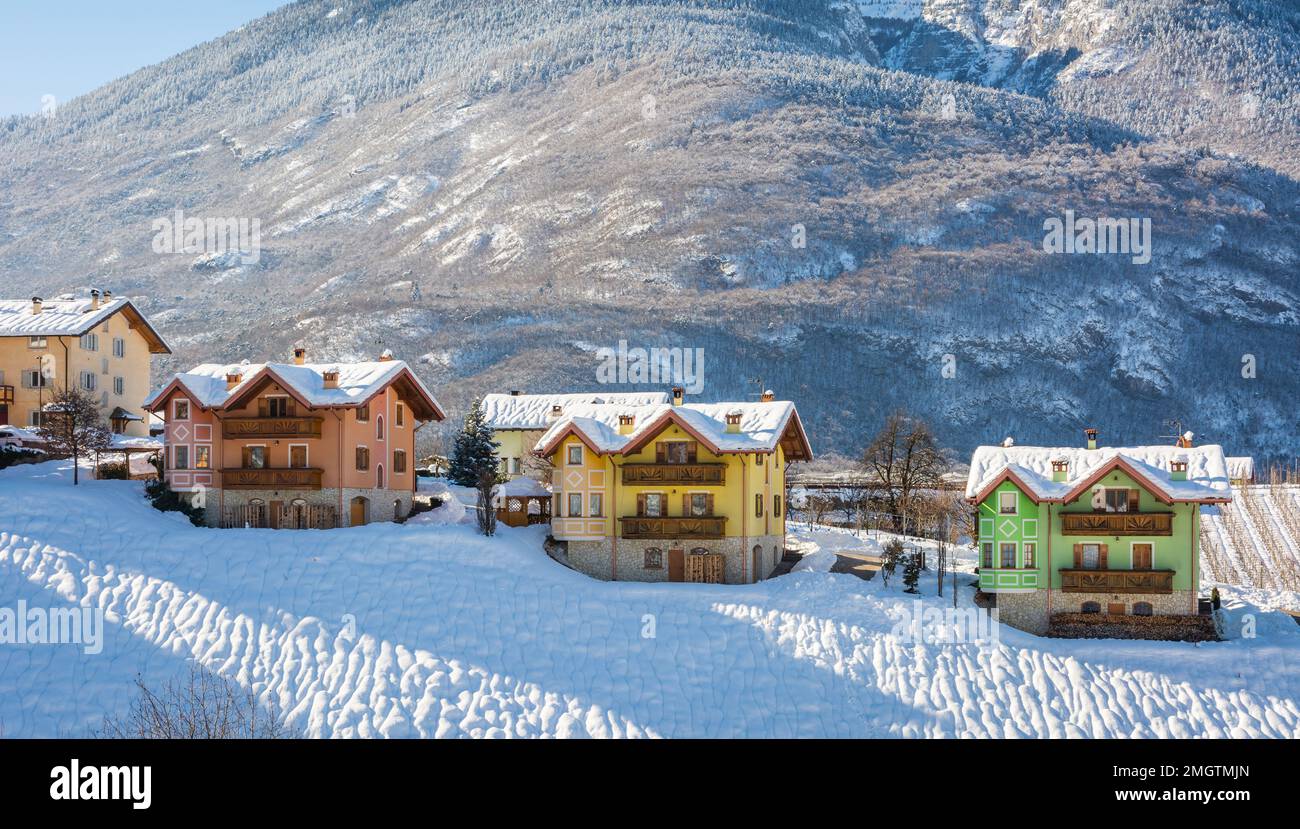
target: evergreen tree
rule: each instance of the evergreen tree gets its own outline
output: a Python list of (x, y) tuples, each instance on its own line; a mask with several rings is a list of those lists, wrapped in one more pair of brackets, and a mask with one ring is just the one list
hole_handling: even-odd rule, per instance
[(914, 552), (907, 557), (905, 565), (903, 580), (906, 587), (904, 592), (914, 594), (919, 592), (917, 588), (919, 583), (921, 572), (920, 556)]
[(476, 400), (465, 418), (463, 428), (456, 436), (448, 476), (455, 483), (462, 486), (478, 487), (483, 471), (495, 473), (498, 464), (496, 451), (499, 446), (494, 439), (494, 431), (485, 421), (480, 401)]

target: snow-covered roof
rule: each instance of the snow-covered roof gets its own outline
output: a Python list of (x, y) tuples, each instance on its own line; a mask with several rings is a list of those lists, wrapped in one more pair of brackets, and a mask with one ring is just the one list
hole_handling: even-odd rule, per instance
[(81, 336), (121, 311), (133, 316), (133, 321), (143, 324), (147, 338), (157, 342), (151, 342), (152, 353), (170, 353), (170, 348), (152, 328), (128, 298), (117, 298), (101, 303), (95, 309), (93, 299), (65, 297), (42, 302), (41, 314), (34, 314), (32, 300), (0, 300), (0, 337), (15, 336), (32, 337)]
[(496, 493), (503, 496), (549, 496), (552, 492), (545, 485), (529, 477), (521, 476), (510, 480), (497, 486)]
[(1233, 480), (1252, 480), (1254, 477), (1254, 464), (1253, 457), (1247, 456), (1230, 456), (1225, 458), (1230, 478)]
[(119, 450), (156, 450), (161, 451), (164, 447), (163, 441), (157, 438), (149, 437), (139, 437), (116, 434), (111, 439), (108, 451)]
[[(358, 406), (367, 402), (391, 383), (405, 374), (428, 400), (441, 419), (443, 410), (431, 393), (403, 360), (382, 360), (371, 362), (313, 364), (249, 363), (227, 364), (207, 363), (175, 375), (146, 402), (145, 408), (152, 410), (158, 406), (174, 384), (180, 384), (202, 408), (222, 408), (237, 401), (265, 378), (279, 382), (312, 407)], [(324, 377), (325, 372), (338, 372), (337, 388), (327, 388)], [(231, 389), (227, 388), (226, 376), (232, 374), (240, 375), (243, 379)]]
[(552, 423), (551, 414), (554, 406), (559, 405), (565, 413), (575, 406), (598, 405), (639, 406), (670, 403), (670, 395), (666, 392), (585, 392), (564, 394), (506, 394), (496, 393), (485, 395), (481, 404), (486, 421), (494, 429), (546, 429)]
[[(552, 444), (571, 429), (594, 450), (603, 454), (637, 451), (670, 422), (676, 422), (713, 451), (725, 453), (773, 451), (787, 433), (791, 433), (800, 446), (799, 456), (791, 459), (811, 460), (811, 450), (794, 405), (788, 401), (695, 403), (679, 405), (613, 406), (606, 404), (590, 404), (571, 407), (568, 414), (555, 421), (536, 443), (536, 451), (545, 453), (553, 450)], [(625, 435), (618, 432), (620, 415), (632, 415), (635, 419), (632, 431)], [(739, 431), (727, 431), (727, 414), (740, 414)]]
[[(1037, 501), (1073, 500), (1081, 486), (1087, 487), (1093, 477), (1117, 465), (1126, 466), (1150, 484), (1156, 493), (1172, 501), (1227, 500), (1230, 496), (1228, 472), (1221, 446), (1210, 445), (1188, 448), (1161, 445), (1136, 447), (1100, 447), (1093, 450), (1075, 447), (981, 446), (974, 451), (967, 480), (966, 497), (973, 499), (984, 497), (989, 489), (1006, 476), (1013, 478)], [(1187, 461), (1187, 480), (1172, 480), (1169, 463), (1175, 460)], [(1064, 482), (1053, 481), (1052, 461), (1063, 461), (1068, 464)]]

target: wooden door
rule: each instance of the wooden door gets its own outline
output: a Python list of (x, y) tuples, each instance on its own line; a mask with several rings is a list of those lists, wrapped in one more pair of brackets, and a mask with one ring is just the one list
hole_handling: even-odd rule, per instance
[(357, 497), (352, 500), (351, 505), (351, 526), (361, 526), (367, 524), (368, 500), (362, 497)]
[(668, 574), (670, 582), (683, 582), (685, 579), (685, 553), (683, 549), (670, 549), (668, 552)]
[(1153, 566), (1153, 544), (1149, 543), (1134, 543), (1132, 549), (1132, 569), (1137, 570), (1150, 570)]
[(9, 425), (8, 413), (9, 409), (8, 405), (0, 405), (0, 425)]
[(762, 577), (761, 568), (761, 557), (762, 550), (761, 546), (755, 546), (752, 551), (753, 581), (756, 582), (760, 581)]
[(284, 501), (271, 501), (269, 505), (269, 520), (271, 529), (280, 529), (281, 525), (281, 516), (284, 506)]
[(1125, 615), (1126, 611), (1126, 606), (1122, 603), (1108, 603), (1107, 610), (1108, 615)]

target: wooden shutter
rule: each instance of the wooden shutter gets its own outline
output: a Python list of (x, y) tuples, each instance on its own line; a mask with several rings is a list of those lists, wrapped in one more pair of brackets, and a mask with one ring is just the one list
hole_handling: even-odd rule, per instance
[(1074, 569), (1083, 569), (1083, 544), (1077, 543), (1073, 545)]
[(665, 442), (661, 441), (656, 443), (656, 461), (661, 464), (666, 462), (667, 458), (667, 446)]
[(714, 495), (709, 493), (706, 497), (706, 506), (707, 514), (711, 516), (714, 515)]
[(1128, 510), (1131, 514), (1139, 511), (1139, 490), (1135, 488), (1128, 490)]
[(269, 400), (264, 397), (258, 399), (258, 411), (260, 417), (267, 417), (269, 414)]
[(682, 515), (689, 518), (692, 514), (691, 505), (691, 493), (685, 493), (682, 497)]
[(637, 494), (637, 504), (636, 508), (637, 512), (637, 516), (642, 517), (646, 516), (646, 502), (644, 494)]
[(698, 441), (688, 441), (688, 462), (692, 464), (697, 463), (698, 455)]
[(1108, 569), (1108, 544), (1101, 544), (1099, 547), (1099, 569), (1104, 570)]

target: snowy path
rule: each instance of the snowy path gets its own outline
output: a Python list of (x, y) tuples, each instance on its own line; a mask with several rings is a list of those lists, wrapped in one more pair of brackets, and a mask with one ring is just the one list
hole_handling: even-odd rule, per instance
[[(109, 629), (102, 654), (88, 656), (74, 646), (0, 645), (0, 728), (6, 736), (81, 736), (128, 703), (136, 674), (157, 683), (176, 676), (192, 658), (276, 701), (293, 727), (311, 736), (1253, 736), (1300, 737), (1300, 627), (1274, 613), (1259, 613), (1260, 638), (1207, 645), (1043, 640), (1004, 628), (1000, 647), (910, 645), (890, 630), (913, 606), (899, 586), (821, 572), (801, 572), (751, 586), (647, 585), (598, 583), (557, 565), (541, 552), (542, 529), (505, 530), (493, 541), (477, 537), (469, 525), (384, 525), (326, 532), (220, 531), (199, 529), (147, 507), (135, 482), (90, 482), (74, 490), (54, 464), (0, 470), (0, 606), (86, 604), (105, 609)], [(859, 542), (821, 531), (802, 535), (809, 546), (841, 549)]]

